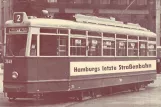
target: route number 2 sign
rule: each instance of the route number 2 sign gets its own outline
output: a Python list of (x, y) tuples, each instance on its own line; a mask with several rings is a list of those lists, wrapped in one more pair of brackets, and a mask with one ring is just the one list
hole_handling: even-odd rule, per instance
[(23, 20), (23, 13), (15, 13), (14, 16), (14, 23), (21, 23)]

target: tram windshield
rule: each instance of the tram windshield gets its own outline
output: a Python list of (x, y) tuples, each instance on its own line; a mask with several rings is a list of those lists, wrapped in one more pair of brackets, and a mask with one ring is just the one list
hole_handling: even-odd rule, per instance
[(27, 39), (27, 35), (25, 34), (17, 34), (15, 35), (7, 35), (6, 38), (7, 41), (6, 42), (7, 46), (6, 44), (6, 56), (25, 56), (25, 52)]

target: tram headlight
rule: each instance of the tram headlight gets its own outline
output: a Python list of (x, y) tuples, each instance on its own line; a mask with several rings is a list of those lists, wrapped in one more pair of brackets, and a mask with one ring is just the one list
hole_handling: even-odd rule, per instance
[(18, 77), (18, 73), (15, 71), (12, 72), (12, 77), (13, 79), (17, 79)]

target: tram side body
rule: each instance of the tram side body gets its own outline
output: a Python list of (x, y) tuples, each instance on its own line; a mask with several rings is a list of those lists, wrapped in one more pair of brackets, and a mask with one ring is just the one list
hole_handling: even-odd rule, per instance
[(159, 46), (157, 46), (157, 73), (160, 74), (161, 72), (161, 47)]
[[(156, 78), (156, 57), (152, 57), (148, 56), (144, 57), (131, 57), (133, 56), (127, 57), (117, 57), (111, 56), (113, 57), (95, 56), (84, 56), (78, 57), (80, 56), (74, 57), (70, 56), (62, 57), (64, 56), (58, 57), (30, 57), (24, 56), (26, 57), (15, 57), (9, 56), (11, 57), (5, 57), (4, 70), (4, 91), (9, 98), (18, 98), (35, 97), (37, 98), (42, 97), (45, 95), (54, 94), (52, 95), (63, 94), (72, 95), (76, 96), (83, 92), (91, 92), (91, 90), (100, 90), (107, 91), (107, 93), (112, 89), (111, 87), (121, 87), (134, 90), (133, 89), (141, 87), (141, 85), (147, 85), (153, 82)], [(13, 71), (16, 71), (19, 75), (17, 79), (13, 79), (12, 76)], [(117, 68), (120, 66), (128, 66), (130, 63), (134, 67), (129, 67)], [(71, 24), (75, 25), (75, 22), (70, 23), (66, 25), (67, 27)], [(84, 29), (88, 27), (81, 24)], [(99, 26), (92, 26), (92, 27), (96, 28)], [(141, 65), (145, 66), (140, 68)], [(124, 31), (120, 33), (125, 33)], [(91, 68), (93, 70), (88, 70)], [(123, 27), (122, 29), (121, 31), (123, 31)], [(60, 23), (55, 23), (58, 24)]]
[[(134, 89), (136, 85), (137, 86), (139, 87), (142, 85), (146, 85), (153, 82), (156, 78), (156, 70), (143, 70), (145, 71), (140, 70), (127, 72), (121, 71), (123, 72), (118, 72), (115, 70), (111, 71), (111, 73), (107, 73), (97, 74), (100, 70), (102, 65), (98, 67), (98, 63), (104, 63), (104, 65), (112, 63), (119, 63), (119, 61), (129, 62), (133, 61), (137, 61), (139, 60), (144, 62), (148, 61), (148, 62), (152, 61), (153, 62), (149, 64), (151, 64), (148, 69), (152, 66), (156, 65), (152, 65), (155, 61), (155, 58), (131, 58), (123, 57), (118, 58), (96, 57), (75, 57), (71, 58), (67, 57), (60, 57), (58, 58), (54, 57), (42, 58), (44, 57), (37, 58), (31, 57), (29, 58), (5, 58), (8, 60), (12, 60), (12, 64), (5, 64), (4, 69), (5, 67), (4, 76), (4, 92), (6, 92), (9, 98), (15, 98), (38, 97), (42, 97), (46, 95), (44, 94), (49, 94), (53, 93), (55, 95), (63, 93), (65, 96), (65, 94), (72, 95), (76, 96), (79, 92), (85, 91), (89, 91), (95, 89), (99, 89), (108, 88), (116, 86), (122, 86), (125, 88), (130, 89)], [(79, 67), (87, 67), (89, 66), (85, 64), (92, 63), (92, 67), (96, 67), (94, 71), (87, 72), (86, 70), (81, 71), (76, 68), (73, 68), (73, 66), (76, 66), (75, 63), (78, 63)], [(19, 77), (16, 81), (11, 78), (11, 72), (13, 69), (17, 72), (19, 73)], [(71, 68), (75, 69), (75, 71), (71, 72)], [(82, 72), (86, 72), (86, 74), (81, 75)], [(106, 69), (105, 73), (106, 72), (108, 72), (107, 67)], [(108, 90), (103, 90), (108, 92), (110, 90), (106, 89)], [(95, 74), (94, 74), (95, 71), (97, 73)], [(76, 72), (75, 74), (72, 72)], [(93, 73), (92, 75), (91, 72), (93, 72)], [(110, 68), (113, 69), (115, 68)]]
[(160, 74), (161, 72), (161, 61), (160, 63), (161, 59), (160, 57), (157, 57), (157, 73)]

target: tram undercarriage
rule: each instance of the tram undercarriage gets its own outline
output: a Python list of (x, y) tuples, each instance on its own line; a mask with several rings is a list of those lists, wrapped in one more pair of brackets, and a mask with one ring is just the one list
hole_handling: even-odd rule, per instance
[(6, 93), (6, 94), (9, 99), (9, 101), (13, 101), (17, 99), (18, 98), (33, 98), (37, 100), (51, 98), (58, 97), (63, 99), (66, 98), (71, 98), (75, 100), (80, 101), (90, 98), (96, 98), (102, 96), (108, 95), (116, 93), (119, 93), (124, 91), (129, 92), (136, 92), (140, 90), (141, 88), (145, 88), (148, 84), (155, 82), (153, 80), (151, 81), (145, 81), (136, 83), (122, 84), (110, 86), (102, 87), (100, 86), (95, 88), (72, 90), (61, 91), (53, 92), (38, 91), (33, 93), (25, 92), (17, 92), (12, 90), (12, 91)]

